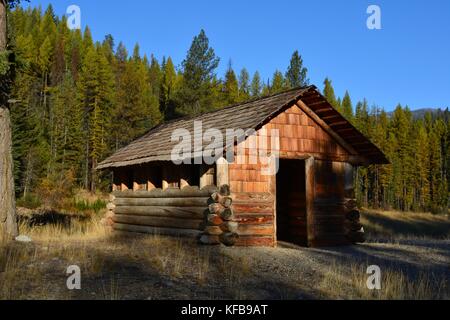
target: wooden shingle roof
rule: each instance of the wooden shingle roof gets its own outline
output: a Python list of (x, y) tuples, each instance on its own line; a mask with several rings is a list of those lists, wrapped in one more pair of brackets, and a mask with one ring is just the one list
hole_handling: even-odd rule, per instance
[[(352, 125), (336, 110), (329, 104), (315, 86), (309, 86), (290, 90), (279, 94), (228, 107), (194, 117), (183, 118), (162, 124), (154, 128), (140, 138), (121, 149), (99, 164), (98, 169), (102, 169), (135, 165), (158, 161), (170, 161), (173, 148), (180, 142), (171, 140), (172, 133), (178, 129), (186, 129), (194, 138), (194, 121), (201, 121), (203, 133), (209, 129), (218, 129), (225, 135), (226, 129), (252, 129), (257, 130), (276, 116), (300, 100), (314, 113), (320, 118), (338, 135), (357, 152), (357, 155), (364, 157), (368, 163), (389, 163), (384, 154)], [(210, 144), (202, 142), (204, 147)]]

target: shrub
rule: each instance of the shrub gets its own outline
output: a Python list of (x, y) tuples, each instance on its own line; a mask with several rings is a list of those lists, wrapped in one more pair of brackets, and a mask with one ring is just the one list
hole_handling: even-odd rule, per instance
[(97, 215), (102, 209), (106, 208), (107, 202), (103, 200), (99, 199), (95, 200), (97, 201), (91, 202), (84, 200), (74, 200), (74, 204), (73, 205), (75, 209), (79, 212), (81, 212), (94, 211)]
[(39, 198), (35, 195), (31, 194), (27, 194), (27, 195), (17, 200), (17, 206), (29, 209), (36, 209), (40, 207), (42, 203), (41, 202)]
[(64, 204), (65, 199), (72, 197), (73, 192), (75, 177), (73, 170), (66, 170), (68, 171), (59, 172), (42, 179), (39, 184), (36, 190), (36, 193), (46, 207), (54, 208), (56, 209), (61, 208)]

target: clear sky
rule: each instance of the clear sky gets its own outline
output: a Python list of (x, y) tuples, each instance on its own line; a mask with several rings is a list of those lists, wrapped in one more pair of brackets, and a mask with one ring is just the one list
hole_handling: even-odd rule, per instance
[[(137, 0), (133, 1), (81, 0), (32, 0), (30, 5), (46, 7), (50, 2), (58, 15), (64, 14), (68, 5), (75, 4), (81, 8), (83, 28), (89, 24), (95, 40), (102, 40), (106, 34), (112, 34), (116, 42), (123, 41), (130, 52), (137, 41), (140, 45), (142, 53), (153, 54), (159, 59), (163, 56), (171, 56), (176, 64), (180, 64), (185, 56), (193, 37), (203, 28), (221, 61), (218, 74), (222, 76), (230, 58), (234, 69), (238, 71), (244, 66), (252, 73), (258, 69), (265, 80), (277, 69), (286, 71), (292, 51), (299, 50), (309, 71), (310, 82), (322, 89), (325, 76), (331, 78), (337, 95), (342, 96), (347, 88), (354, 102), (365, 97), (372, 103), (391, 111), (398, 103), (407, 104), (413, 109), (428, 107), (450, 107), (450, 0), (371, 0), (334, 0), (275, 0), (269, 1), (238, 0), (218, 1), (212, 0), (166, 1)], [(366, 27), (367, 7), (373, 3), (381, 8), (382, 30), (370, 30)]]

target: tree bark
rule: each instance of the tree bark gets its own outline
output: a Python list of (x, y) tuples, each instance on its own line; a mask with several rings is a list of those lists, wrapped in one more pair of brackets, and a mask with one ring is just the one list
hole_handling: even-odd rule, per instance
[(14, 237), (18, 236), (18, 229), (16, 219), (15, 196), (13, 170), (13, 162), (11, 148), (11, 137), (10, 114), (8, 109), (0, 106), (0, 218), (1, 232), (9, 236)]
[[(16, 237), (18, 234), (18, 230), (16, 218), (15, 197), (13, 170), (12, 145), (12, 140), (10, 118), (10, 113), (6, 106), (0, 104), (0, 233), (10, 237)], [(7, 48), (7, 4), (5, 0), (0, 0), (0, 51), (5, 51)]]
[(7, 7), (6, 0), (0, 0), (0, 50), (6, 50), (7, 46)]

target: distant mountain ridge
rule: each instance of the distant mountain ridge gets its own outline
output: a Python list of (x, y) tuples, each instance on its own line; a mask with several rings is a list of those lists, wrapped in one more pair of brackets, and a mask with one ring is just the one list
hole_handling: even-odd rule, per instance
[[(448, 109), (447, 108), (441, 109), (443, 108), (418, 108), (420, 109), (411, 110), (411, 112), (413, 116), (414, 119), (419, 119), (424, 117), (426, 113), (432, 112), (431, 113), (434, 115), (444, 112)], [(394, 111), (386, 113), (390, 116), (392, 116), (394, 112), (392, 112)]]

